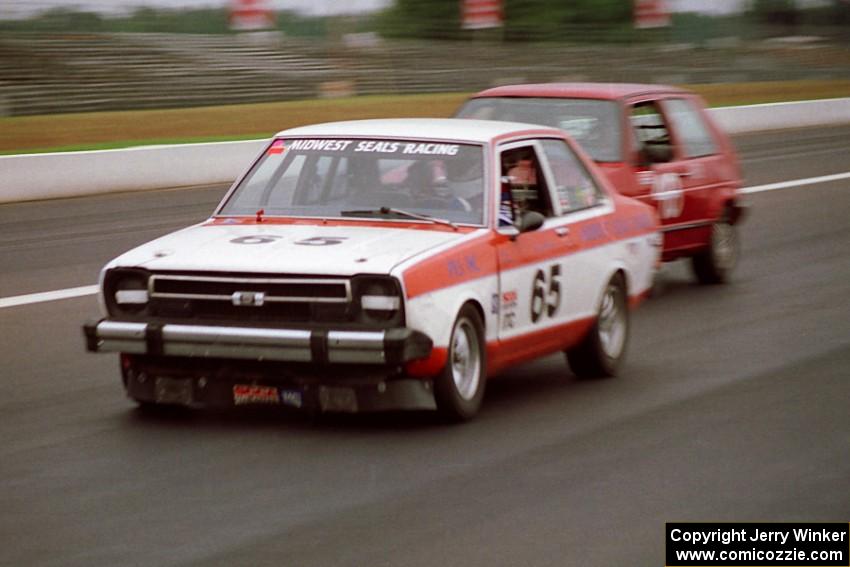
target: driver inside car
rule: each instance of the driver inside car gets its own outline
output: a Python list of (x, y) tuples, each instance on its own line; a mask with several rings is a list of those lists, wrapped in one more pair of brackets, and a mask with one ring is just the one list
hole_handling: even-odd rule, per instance
[(529, 210), (538, 210), (538, 183), (537, 168), (532, 150), (528, 148), (523, 148), (514, 152), (506, 153), (503, 157), (503, 164), (502, 169), (505, 174), (502, 185), (502, 196), (500, 201), (499, 226), (510, 226), (518, 219), (522, 212)]
[(415, 206), (419, 208), (432, 209), (470, 211), (470, 205), (463, 199), (454, 194), (447, 180), (445, 165), (441, 160), (428, 161), (424, 160), (415, 162), (408, 168), (406, 182)]

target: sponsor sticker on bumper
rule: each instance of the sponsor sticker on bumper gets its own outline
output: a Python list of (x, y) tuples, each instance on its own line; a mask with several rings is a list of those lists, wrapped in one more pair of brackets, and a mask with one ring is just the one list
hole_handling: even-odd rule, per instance
[(233, 399), (235, 405), (250, 405), (254, 404), (269, 405), (284, 405), (297, 408), (302, 408), (304, 403), (302, 391), (297, 390), (281, 389), (271, 386), (250, 385), (244, 384), (238, 384), (233, 386)]
[(233, 386), (233, 399), (235, 405), (263, 404), (272, 405), (279, 405), (281, 402), (277, 387), (238, 384)]
[(280, 390), (280, 398), (281, 402), (285, 405), (290, 406), (297, 408), (303, 407), (303, 399), (302, 392), (297, 390)]

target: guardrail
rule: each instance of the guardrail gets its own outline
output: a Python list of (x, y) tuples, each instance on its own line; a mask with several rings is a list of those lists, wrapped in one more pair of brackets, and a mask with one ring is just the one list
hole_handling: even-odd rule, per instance
[[(0, 156), (0, 203), (61, 198), (106, 193), (193, 186), (232, 182), (252, 161), (264, 144), (264, 140), (144, 147), (116, 150)], [(711, 111), (721, 127), (731, 134), (833, 124), (850, 123), (850, 97), (837, 99), (718, 108)]]

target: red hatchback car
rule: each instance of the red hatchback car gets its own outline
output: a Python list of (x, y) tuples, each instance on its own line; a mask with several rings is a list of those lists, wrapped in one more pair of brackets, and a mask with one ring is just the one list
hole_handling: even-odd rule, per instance
[(734, 150), (728, 138), (712, 121), (700, 96), (681, 88), (657, 85), (586, 83), (554, 83), (505, 86), (482, 91), (464, 103), (454, 116), (461, 118), (487, 119), (540, 124), (559, 128), (571, 135), (598, 164), (612, 183), (621, 193), (654, 205), (661, 219), (664, 236), (663, 260), (667, 261), (690, 256), (695, 275), (701, 283), (721, 283), (727, 281), (739, 258), (740, 248), (736, 225), (742, 218), (743, 209), (739, 201), (741, 174)]

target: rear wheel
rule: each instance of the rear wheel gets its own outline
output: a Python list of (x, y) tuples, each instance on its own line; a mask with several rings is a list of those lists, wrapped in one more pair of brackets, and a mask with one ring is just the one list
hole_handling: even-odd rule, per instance
[(478, 411), (482, 402), (485, 388), (486, 374), (485, 341), (484, 326), (480, 316), (475, 308), (467, 304), (460, 311), (454, 323), (449, 343), (447, 364), (435, 381), (435, 396), (439, 412), (446, 418), (452, 421), (464, 421), (473, 417)]
[(577, 346), (567, 352), (567, 357), (571, 370), (580, 378), (598, 378), (615, 376), (624, 357), (629, 333), (629, 317), (625, 283), (621, 274), (617, 274), (607, 284), (598, 308), (596, 320), (584, 340)]
[(725, 219), (713, 224), (708, 248), (691, 258), (692, 268), (697, 280), (702, 284), (718, 284), (727, 282), (737, 264), (740, 253), (740, 244), (737, 228)]

